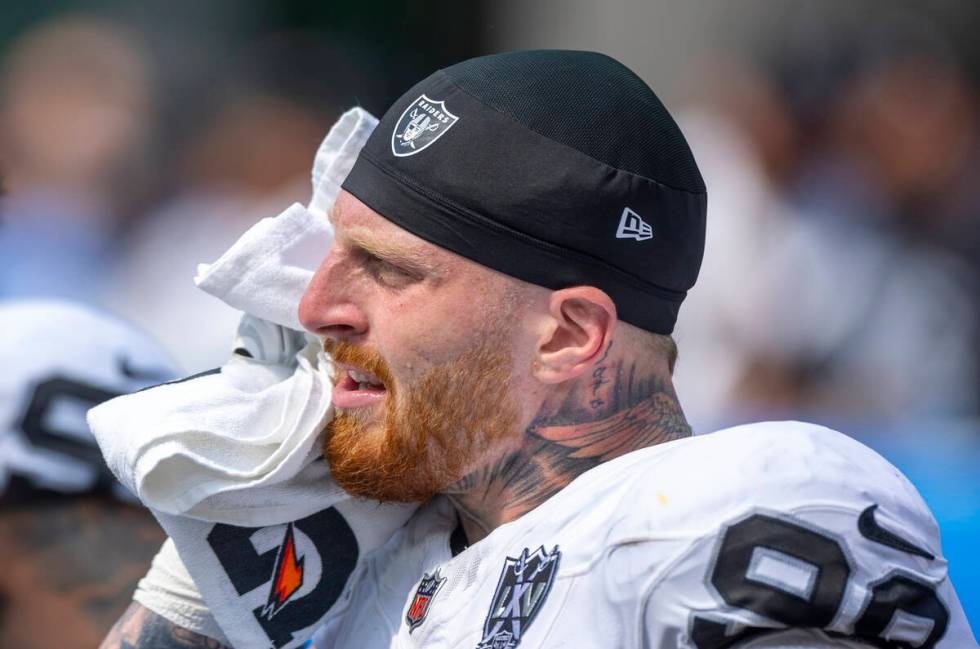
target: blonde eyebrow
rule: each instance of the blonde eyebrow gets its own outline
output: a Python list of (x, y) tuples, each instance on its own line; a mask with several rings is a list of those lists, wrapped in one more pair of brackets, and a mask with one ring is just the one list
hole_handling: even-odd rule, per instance
[(367, 233), (356, 230), (352, 230), (337, 236), (343, 239), (346, 244), (356, 247), (377, 258), (403, 268), (409, 271), (421, 274), (433, 274), (438, 277), (444, 275), (444, 269), (423, 253), (415, 251), (410, 251)]
[(421, 251), (410, 252), (370, 234), (359, 232), (360, 228), (339, 233), (334, 220), (334, 209), (337, 205), (332, 205), (327, 211), (326, 215), (329, 222), (334, 228), (335, 237), (343, 240), (347, 243), (373, 256), (416, 273), (434, 275), (436, 279), (441, 280), (447, 277), (448, 273), (444, 266), (438, 263), (428, 255)]
[(380, 258), (395, 261), (410, 261), (407, 254), (403, 251), (397, 249), (393, 246), (376, 238), (359, 234), (356, 230), (352, 232), (350, 231), (341, 234), (337, 232), (336, 225), (334, 221), (334, 206), (332, 206), (327, 211), (326, 215), (329, 222), (334, 229), (335, 238), (341, 238), (352, 245)]

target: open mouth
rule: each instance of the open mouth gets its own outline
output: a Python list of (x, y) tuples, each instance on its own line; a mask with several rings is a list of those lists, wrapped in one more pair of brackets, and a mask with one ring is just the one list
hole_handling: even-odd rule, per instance
[(350, 368), (347, 371), (347, 376), (356, 386), (356, 390), (364, 390), (379, 389), (384, 390), (384, 386), (380, 379), (368, 373)]
[(340, 379), (334, 387), (332, 398), (333, 406), (340, 408), (361, 408), (376, 405), (385, 399), (387, 391), (382, 381), (376, 376), (361, 369), (343, 365), (339, 365)]

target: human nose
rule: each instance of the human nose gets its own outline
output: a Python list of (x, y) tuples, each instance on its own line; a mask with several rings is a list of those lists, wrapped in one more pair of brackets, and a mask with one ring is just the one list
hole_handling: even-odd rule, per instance
[(366, 315), (352, 294), (349, 273), (345, 272), (344, 259), (334, 249), (327, 256), (321, 263), (304, 292), (298, 310), (299, 319), (304, 328), (317, 335), (337, 341), (347, 341), (365, 335), (368, 330), (368, 321)]

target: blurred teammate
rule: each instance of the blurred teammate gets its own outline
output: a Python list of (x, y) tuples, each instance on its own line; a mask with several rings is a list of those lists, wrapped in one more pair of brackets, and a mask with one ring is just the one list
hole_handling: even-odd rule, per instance
[(146, 167), (141, 163), (152, 128), (151, 83), (146, 54), (139, 37), (118, 24), (80, 15), (58, 16), (22, 33), (10, 46), (0, 66), (0, 138), (2, 142), (4, 182), (10, 193), (4, 200), (3, 224), (0, 228), (0, 296), (7, 298), (56, 297), (88, 302), (102, 302), (117, 254), (121, 219), (139, 199), (140, 178)]
[(48, 300), (19, 300), (0, 303), (0, 356), (4, 369), (0, 376), (0, 556), (4, 557), (0, 578), (0, 647), (93, 647), (125, 606), (139, 577), (164, 537), (156, 523), (109, 474), (85, 421), (86, 410), (107, 399), (174, 378), (177, 372), (167, 354), (152, 340), (122, 321), (73, 303)]

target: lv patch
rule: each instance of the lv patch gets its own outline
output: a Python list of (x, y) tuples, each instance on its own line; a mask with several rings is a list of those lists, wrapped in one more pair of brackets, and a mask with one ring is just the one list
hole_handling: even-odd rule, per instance
[(483, 637), (476, 649), (514, 649), (518, 645), (548, 596), (557, 572), (561, 554), (557, 545), (549, 553), (542, 546), (532, 554), (526, 547), (517, 559), (507, 556), (484, 625)]

